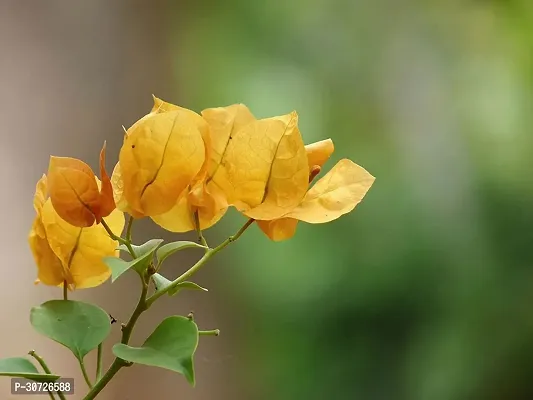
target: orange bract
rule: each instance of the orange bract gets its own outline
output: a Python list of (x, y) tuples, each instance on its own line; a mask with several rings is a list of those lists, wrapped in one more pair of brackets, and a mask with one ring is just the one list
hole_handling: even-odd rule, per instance
[(110, 214), (115, 208), (111, 183), (105, 169), (105, 142), (100, 155), (100, 169), (102, 178), (101, 191), (90, 166), (82, 161), (74, 158), (66, 157), (51, 157), (48, 172), (48, 188), (52, 204), (60, 217), (72, 225), (80, 227), (87, 227), (100, 222), (102, 218)]
[[(110, 238), (104, 228), (100, 225), (93, 225), (89, 227), (78, 227), (70, 224), (59, 216), (47, 194), (47, 178), (44, 174), (37, 184), (34, 200), (34, 207), (37, 214), (28, 238), (29, 242), (38, 270), (38, 282), (48, 285), (61, 286), (66, 282), (70, 289), (92, 287), (103, 283), (110, 275), (110, 270), (102, 261), (102, 257), (117, 255), (116, 248), (119, 244)], [(113, 231), (119, 234), (124, 228), (124, 215), (117, 210), (113, 210), (105, 220)]]

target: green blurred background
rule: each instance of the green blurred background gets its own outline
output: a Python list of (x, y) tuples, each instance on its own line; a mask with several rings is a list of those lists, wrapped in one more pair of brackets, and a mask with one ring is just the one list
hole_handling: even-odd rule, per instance
[[(21, 187), (9, 189), (26, 208), (18, 214), (23, 227), (3, 237), (21, 246), (32, 218), (31, 197), (35, 182), (46, 168), (49, 154), (79, 156), (95, 166), (103, 138), (117, 155), (121, 139), (121, 124), (128, 126), (150, 109), (151, 93), (194, 110), (243, 102), (258, 118), (298, 111), (305, 143), (331, 137), (337, 148), (326, 169), (342, 158), (350, 158), (377, 177), (374, 186), (354, 212), (326, 225), (300, 224), (295, 238), (274, 244), (255, 227), (219, 256), (217, 263), (199, 273), (198, 282), (209, 287), (210, 293), (166, 301), (166, 310), (143, 322), (137, 341), (151, 331), (162, 315), (194, 309), (205, 328), (220, 327), (224, 335), (202, 342), (198, 359), (198, 388), (190, 391), (176, 375), (158, 371), (132, 378), (126, 370), (110, 398), (331, 400), (533, 400), (533, 178), (533, 3), (529, 0), (327, 0), (213, 1), (96, 1), (6, 2), (1, 5), (0, 43), (6, 56), (0, 70), (5, 89), (1, 95), (4, 149), (21, 155), (16, 163), (6, 162), (4, 181), (20, 176)], [(95, 298), (120, 318), (126, 318), (137, 293), (133, 278), (78, 297)], [(233, 212), (205, 235), (214, 244), (237, 230), (245, 219)], [(9, 336), (30, 329), (25, 316), (2, 314), (13, 321), (6, 331)], [(18, 279), (26, 286), (35, 274), (27, 248)], [(151, 385), (168, 380), (163, 395), (138, 380), (148, 377)], [(145, 238), (161, 233), (142, 224)], [(39, 288), (43, 302), (55, 291)], [(27, 351), (28, 342), (15, 345)], [(21, 159), (34, 161), (18, 167)]]
[[(533, 399), (533, 182), (532, 83), (533, 3), (529, 1), (296, 1), (247, 2), (243, 1), (196, 3), (176, 30), (184, 45), (174, 58), (183, 102), (197, 109), (243, 101), (260, 117), (297, 110), (306, 143), (331, 136), (337, 148), (329, 167), (346, 156), (367, 169), (378, 178), (363, 203), (351, 214), (324, 226), (300, 225), (295, 239), (279, 244), (271, 242), (256, 229), (226, 254), (227, 268), (217, 270), (226, 294), (246, 320), (241, 345), (248, 350), (243, 375), (261, 388), (252, 398), (271, 399), (403, 399), (408, 400)], [(236, 229), (233, 217), (224, 222)]]

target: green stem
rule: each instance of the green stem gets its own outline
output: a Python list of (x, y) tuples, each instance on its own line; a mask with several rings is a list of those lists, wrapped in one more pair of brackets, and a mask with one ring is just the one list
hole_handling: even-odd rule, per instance
[(98, 346), (97, 351), (97, 358), (96, 375), (96, 379), (97, 381), (101, 379), (102, 371), (102, 344), (101, 342)]
[[(149, 276), (142, 277), (142, 291), (138, 303), (127, 324), (123, 326), (121, 343), (128, 344), (134, 327), (141, 314), (149, 308), (154, 301), (165, 293), (171, 288), (176, 286), (181, 282), (196, 272), (206, 261), (233, 241), (237, 240), (254, 221), (250, 218), (235, 235), (231, 236), (214, 249), (208, 250), (200, 260), (184, 274), (172, 282), (169, 286), (162, 290), (157, 292), (147, 299), (148, 290)], [(122, 367), (132, 364), (117, 357), (113, 362), (102, 378), (97, 381), (83, 400), (93, 400), (104, 388)], [(110, 236), (115, 240), (119, 239), (109, 228), (102, 218), (102, 224)], [(128, 242), (121, 238), (123, 244)], [(134, 256), (132, 248), (130, 252)]]
[[(49, 368), (43, 358), (38, 355), (34, 350), (32, 350), (27, 353), (32, 357), (39, 363), (43, 370), (46, 374), (52, 374), (51, 370)], [(61, 400), (66, 400), (65, 396), (64, 395), (61, 391), (57, 391), (57, 394)], [(49, 391), (50, 396), (53, 400), (54, 398), (53, 393)]]
[(79, 363), (82, 374), (89, 388), (92, 389), (93, 385), (90, 380), (85, 367), (84, 361), (81, 359), (79, 359)]
[(199, 214), (198, 210), (197, 210), (194, 212), (195, 228), (198, 235), (199, 241), (200, 244), (206, 247), (208, 247), (207, 241), (205, 239), (203, 235), (200, 227)]
[(163, 289), (157, 291), (147, 299), (147, 306), (150, 307), (157, 299), (176, 287), (181, 283), (189, 278), (205, 265), (208, 260), (217, 253), (223, 249), (229, 244), (237, 240), (244, 232), (255, 220), (250, 218), (235, 235), (231, 236), (214, 248), (209, 250), (203, 255), (201, 259), (188, 270)]
[[(139, 317), (147, 308), (146, 303), (146, 299), (148, 291), (148, 282), (143, 277), (142, 282), (142, 292), (136, 307), (126, 325), (123, 325), (121, 343), (128, 344), (134, 327)], [(130, 365), (129, 363), (117, 357), (113, 362), (102, 378), (98, 380), (83, 400), (92, 400), (99, 394), (120, 369), (125, 366)]]
[(131, 244), (128, 240), (126, 240), (121, 237), (114, 234), (103, 218), (101, 221), (102, 225), (108, 234), (112, 239), (117, 241), (120, 243), (125, 245), (128, 249), (133, 258), (136, 258), (135, 252)]
[(134, 219), (130, 214), (128, 221), (126, 233), (126, 241), (130, 243), (131, 243), (132, 232), (132, 228)]
[(63, 300), (68, 300), (68, 287), (66, 279), (63, 283)]

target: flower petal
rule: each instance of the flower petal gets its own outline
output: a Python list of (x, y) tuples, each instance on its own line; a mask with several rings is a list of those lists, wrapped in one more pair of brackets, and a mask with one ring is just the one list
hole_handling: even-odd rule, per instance
[[(166, 213), (151, 218), (163, 228), (172, 232), (188, 232), (196, 229), (194, 217), (194, 213), (198, 211), (200, 227), (201, 230), (207, 229), (217, 223), (226, 212), (228, 207), (224, 195), (219, 191), (214, 193), (205, 187), (205, 182), (199, 182), (186, 196), (182, 196), (174, 207)], [(218, 187), (214, 186), (211, 189), (216, 191)]]
[(57, 286), (61, 284), (65, 281), (65, 277), (63, 267), (59, 259), (51, 249), (45, 236), (42, 236), (38, 233), (44, 231), (44, 227), (39, 217), (36, 217), (28, 238), (29, 243), (38, 271), (38, 280), (44, 284), (48, 285)]
[(129, 205), (124, 196), (124, 188), (121, 169), (119, 161), (117, 163), (112, 173), (111, 180), (113, 191), (113, 196), (116, 207), (121, 211), (129, 214), (135, 218), (141, 218), (142, 214), (135, 212)]
[(131, 127), (122, 147), (119, 159), (123, 184), (124, 196), (131, 208), (141, 215), (151, 216), (161, 214), (170, 210), (184, 191), (196, 176), (204, 164), (205, 158), (205, 149), (203, 137), (209, 129), (202, 117), (192, 111), (180, 108), (179, 110), (162, 113), (154, 113), (147, 115)]
[(289, 239), (293, 237), (296, 231), (297, 225), (299, 221), (297, 219), (289, 218), (281, 218), (276, 220), (266, 221), (255, 221), (259, 227), (271, 240), (276, 241), (281, 241)]
[[(204, 142), (205, 154), (204, 164), (201, 169), (198, 173), (195, 181), (202, 180), (204, 179), (206, 174), (211, 152), (211, 137), (209, 129), (201, 129), (200, 132), (202, 136)], [(191, 111), (182, 107), (164, 101), (160, 99), (153, 95), (154, 104), (151, 113), (157, 114), (176, 111), (191, 112)]]
[(340, 161), (308, 191), (301, 204), (286, 216), (310, 223), (324, 223), (332, 221), (353, 210), (358, 203), (362, 200), (374, 182), (375, 178), (364, 169), (346, 158)]
[(34, 197), (34, 207), (37, 215), (33, 223), (28, 237), (28, 241), (38, 270), (38, 281), (48, 285), (56, 286), (62, 284), (70, 275), (64, 271), (61, 262), (49, 246), (44, 225), (41, 220), (43, 207), (47, 199), (47, 178), (44, 174), (36, 185), (36, 189)]
[(322, 167), (325, 163), (330, 157), (334, 151), (334, 145), (332, 139), (328, 139), (310, 144), (305, 146), (306, 151), (308, 159), (308, 164), (310, 169), (315, 166)]
[[(96, 286), (104, 282), (110, 275), (110, 270), (101, 259), (106, 256), (116, 256), (118, 243), (110, 238), (101, 224), (82, 228), (73, 226), (62, 219), (55, 210), (50, 200), (43, 205), (42, 221), (45, 228), (48, 242), (51, 249), (60, 261), (64, 270), (69, 272), (73, 288), (86, 288)], [(124, 215), (119, 211), (115, 209), (105, 220), (117, 236), (122, 232), (124, 225)]]
[(96, 218), (96, 222), (100, 224), (101, 218), (108, 216), (116, 207), (113, 190), (112, 184), (110, 178), (107, 173), (105, 166), (105, 156), (106, 144), (105, 141), (100, 154), (100, 165), (101, 185), (99, 205), (95, 216)]
[(233, 133), (220, 162), (220, 166), (212, 178), (213, 183), (217, 185), (227, 196), (228, 202), (249, 217), (264, 220), (274, 219), (282, 216), (297, 206), (303, 197), (308, 187), (308, 168), (307, 157), (300, 132), (297, 126), (298, 115), (294, 112), (284, 116), (254, 121), (245, 125)]
[(87, 164), (80, 160), (74, 158), (64, 157), (51, 157), (47, 176), (49, 194), (53, 205), (59, 215), (66, 221), (73, 225), (81, 227), (87, 227), (92, 225), (95, 221), (95, 211), (99, 208), (100, 195), (93, 171)]
[(201, 114), (210, 126), (212, 139), (211, 145), (212, 149), (210, 156), (210, 162), (208, 176), (211, 177), (218, 173), (221, 163), (225, 157), (229, 145), (233, 135), (245, 126), (255, 121), (256, 119), (247, 107), (242, 104), (235, 104), (230, 106), (214, 108), (203, 110)]

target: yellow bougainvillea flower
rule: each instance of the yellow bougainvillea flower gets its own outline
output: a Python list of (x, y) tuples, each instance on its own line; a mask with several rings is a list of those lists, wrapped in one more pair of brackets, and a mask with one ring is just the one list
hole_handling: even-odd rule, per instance
[[(165, 229), (175, 232), (185, 232), (195, 229), (194, 213), (198, 211), (200, 229), (206, 229), (217, 223), (225, 213), (229, 205), (225, 193), (213, 180), (214, 175), (222, 171), (221, 166), (230, 141), (235, 132), (248, 123), (255, 121), (254, 117), (245, 105), (236, 104), (228, 107), (203, 110), (202, 115), (209, 125), (211, 133), (206, 161), (202, 172), (197, 178), (195, 184), (190, 187), (186, 196), (182, 196), (174, 207), (167, 213), (153, 217), (153, 220)], [(168, 103), (165, 103), (165, 108), (169, 107)]]
[[(301, 203), (289, 213), (278, 219), (257, 221), (258, 226), (272, 240), (279, 241), (291, 238), (295, 233), (298, 221), (303, 221), (309, 223), (324, 223), (332, 221), (353, 210), (364, 197), (376, 179), (363, 168), (347, 159), (342, 159), (323, 177), (314, 184), (307, 192)], [(334, 151), (333, 142), (329, 139), (306, 146), (309, 163), (309, 180), (311, 181)]]
[(201, 116), (190, 110), (165, 103), (155, 98), (154, 109), (134, 124), (127, 132), (120, 152), (119, 161), (120, 166), (116, 167), (112, 180), (115, 184), (114, 194), (122, 209), (129, 209), (134, 217), (161, 215), (172, 209), (201, 172), (206, 160), (206, 143), (209, 139), (209, 127)]
[(48, 189), (51, 201), (59, 216), (70, 224), (79, 227), (87, 227), (100, 222), (102, 218), (108, 216), (115, 208), (112, 185), (105, 168), (105, 142), (100, 154), (101, 189), (97, 183), (94, 172), (87, 164), (80, 160), (68, 157), (51, 157), (48, 172)]
[(215, 169), (211, 172), (210, 181), (227, 196), (228, 203), (250, 218), (259, 219), (274, 219), (282, 216), (297, 206), (301, 201), (308, 187), (308, 160), (300, 132), (298, 128), (298, 116), (295, 112), (282, 116), (257, 120), (242, 105), (205, 110), (202, 114), (214, 131), (213, 138), (219, 137), (215, 132), (220, 131), (221, 143), (220, 149), (214, 154), (218, 158), (214, 164)]
[[(52, 203), (51, 198), (47, 198), (47, 178), (44, 174), (37, 184), (34, 199), (34, 207), (37, 214), (30, 232), (28, 239), (38, 270), (38, 282), (48, 285), (61, 286), (66, 282), (70, 290), (93, 287), (105, 282), (111, 273), (108, 267), (102, 262), (102, 258), (108, 256), (118, 256), (117, 242), (111, 239), (101, 224), (88, 227), (78, 227), (70, 224), (60, 217)], [(115, 234), (120, 234), (124, 227), (124, 216), (120, 211), (115, 209), (104, 219)], [(99, 187), (100, 182), (96, 182)]]

